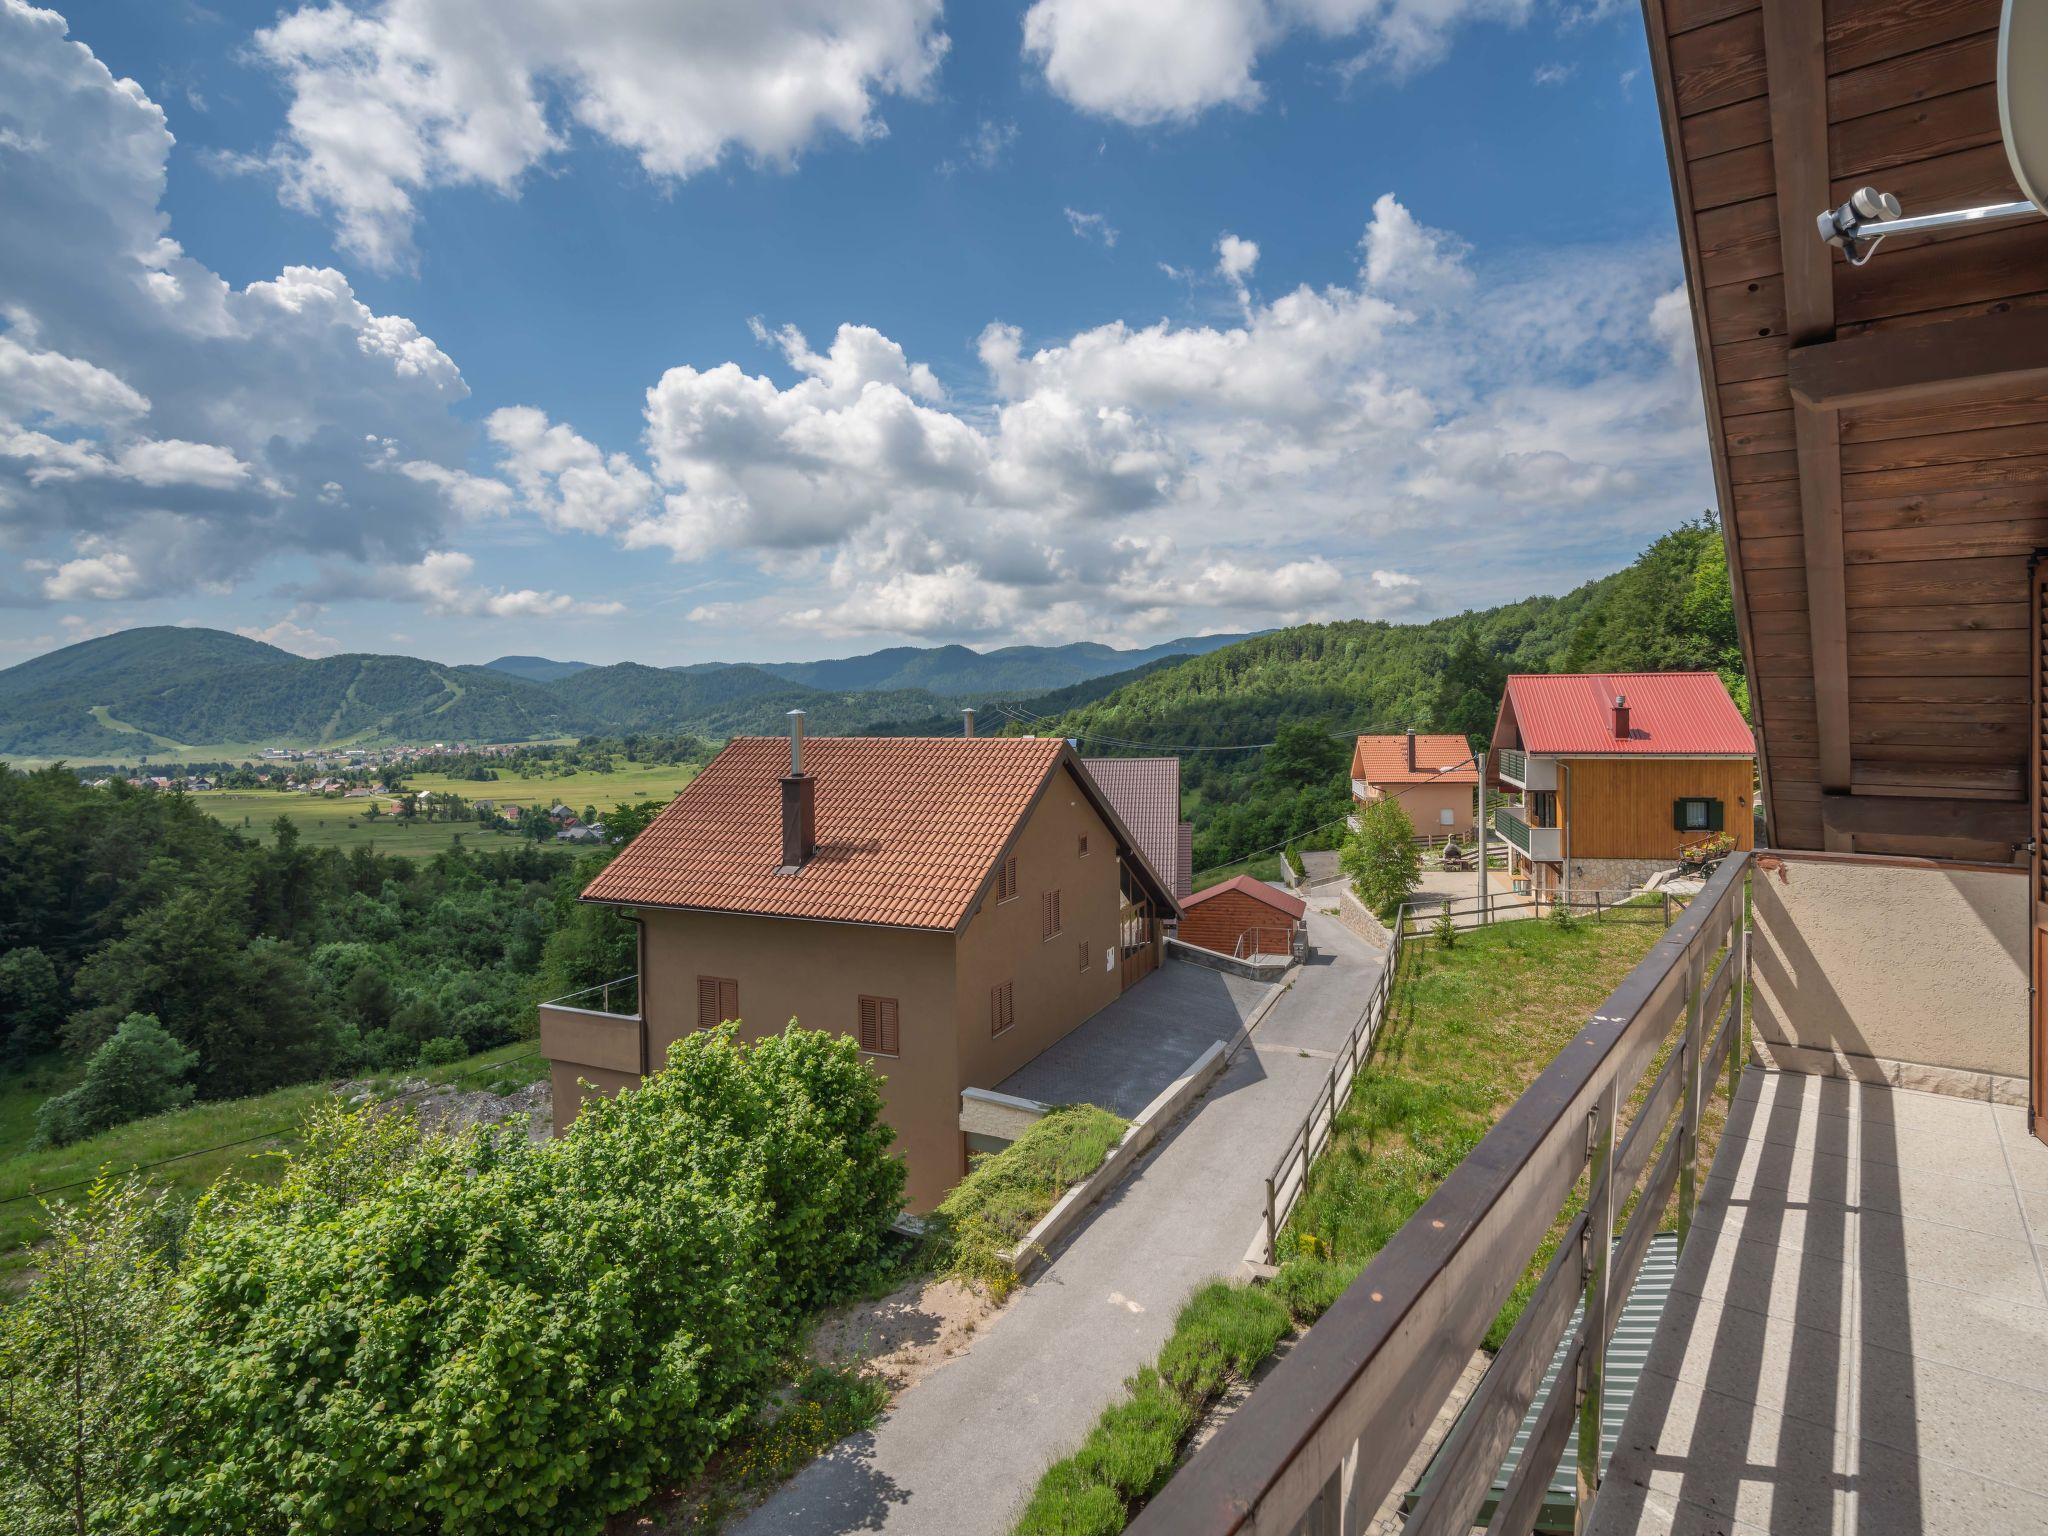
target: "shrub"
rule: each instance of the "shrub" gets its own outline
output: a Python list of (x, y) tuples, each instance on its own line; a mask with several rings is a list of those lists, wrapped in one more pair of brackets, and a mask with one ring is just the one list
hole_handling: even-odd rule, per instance
[(449, 1065), (466, 1058), (469, 1053), (461, 1040), (445, 1036), (425, 1040), (418, 1049), (417, 1064), (424, 1068)]
[[(668, 1067), (636, 1092), (587, 1105), (570, 1133), (551, 1145), (488, 1129), (453, 1138), (419, 1138), (403, 1113), (335, 1110), (319, 1118), (274, 1187), (216, 1191), (196, 1216), (171, 1328), (144, 1375), (137, 1413), (154, 1431), (132, 1481), (131, 1524), (163, 1533), (313, 1529), (343, 1533), (592, 1531), (666, 1482), (691, 1476), (747, 1423), (809, 1300), (830, 1299), (880, 1249), (902, 1185), (874, 1089), (852, 1041), (789, 1035), (745, 1047), (729, 1028), (695, 1034), (671, 1048)], [(833, 1156), (864, 1165), (822, 1176)]]
[(162, 1326), (174, 1224), (160, 1196), (150, 1196), (133, 1177), (123, 1181), (99, 1180), (80, 1206), (55, 1201), (49, 1208), (48, 1238), (37, 1253), (37, 1279), (20, 1299), (0, 1310), (0, 1527), (23, 1536), (128, 1529), (106, 1512), (117, 1496), (131, 1486), (133, 1460), (144, 1444), (145, 1428), (130, 1408), (135, 1381)]
[(1114, 1536), (1125, 1528), (1127, 1519), (1124, 1502), (1113, 1489), (1092, 1479), (1078, 1466), (1078, 1458), (1070, 1458), (1053, 1464), (1042, 1477), (1013, 1531), (1013, 1536)]
[(1309, 1326), (1319, 1319), (1357, 1276), (1360, 1266), (1354, 1263), (1343, 1263), (1327, 1257), (1306, 1255), (1286, 1261), (1268, 1286), (1298, 1326)]
[(1358, 827), (1347, 836), (1340, 854), (1340, 863), (1360, 900), (1384, 920), (1389, 920), (1417, 887), (1421, 878), (1421, 865), (1414, 832), (1406, 811), (1397, 800), (1385, 796), (1367, 803), (1358, 813)]
[(1003, 1256), (1014, 1247), (1070, 1186), (1094, 1172), (1123, 1135), (1128, 1122), (1094, 1105), (1074, 1105), (1052, 1110), (1003, 1151), (978, 1158), (971, 1172), (938, 1207), (932, 1223), (936, 1263), (963, 1278), (984, 1284), (1000, 1298), (1015, 1282), (1015, 1273)]
[(64, 1146), (125, 1122), (190, 1104), (195, 1090), (186, 1079), (198, 1061), (198, 1053), (178, 1044), (149, 1013), (130, 1013), (89, 1059), (83, 1081), (75, 1088), (47, 1100), (37, 1111), (35, 1140), (38, 1145)]
[(1448, 904), (1440, 912), (1438, 917), (1432, 927), (1432, 936), (1444, 950), (1454, 948), (1458, 937), (1458, 930)]
[(1149, 1365), (1126, 1383), (1129, 1397), (1104, 1411), (1095, 1429), (1073, 1459), (1076, 1468), (1086, 1479), (1112, 1489), (1126, 1505), (1148, 1497), (1163, 1485), (1173, 1468), (1181, 1441), (1193, 1426), (1196, 1410), (1190, 1398)]

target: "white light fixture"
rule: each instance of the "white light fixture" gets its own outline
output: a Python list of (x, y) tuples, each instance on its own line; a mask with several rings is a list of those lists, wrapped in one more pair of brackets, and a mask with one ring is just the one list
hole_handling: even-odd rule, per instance
[(1866, 263), (1884, 237), (1998, 222), (2048, 213), (2048, 115), (2048, 76), (2041, 67), (2048, 58), (2048, 0), (2004, 0), (1998, 47), (1997, 89), (2001, 130), (2009, 162), (2025, 200), (1905, 217), (1898, 198), (1873, 187), (1861, 188), (1841, 206), (1817, 215), (1818, 233), (1825, 242), (1840, 247), (1852, 266)]

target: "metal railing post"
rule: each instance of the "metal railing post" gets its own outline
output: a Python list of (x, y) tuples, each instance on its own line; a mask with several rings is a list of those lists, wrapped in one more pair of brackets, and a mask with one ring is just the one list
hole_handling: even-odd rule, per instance
[(1576, 1479), (1575, 1531), (1589, 1531), (1591, 1513), (1601, 1480), (1605, 1348), (1608, 1335), (1608, 1285), (1615, 1216), (1615, 1194), (1612, 1177), (1617, 1086), (1610, 1078), (1588, 1118), (1589, 1194), (1583, 1252), (1585, 1343), (1578, 1364), (1578, 1437)]

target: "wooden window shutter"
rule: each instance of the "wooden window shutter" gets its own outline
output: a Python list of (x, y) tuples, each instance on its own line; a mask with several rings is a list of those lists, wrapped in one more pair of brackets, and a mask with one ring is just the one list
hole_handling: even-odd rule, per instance
[(1001, 900), (1014, 899), (1018, 894), (1018, 869), (1016, 856), (1012, 855), (1004, 860), (1001, 877)]
[(1061, 894), (1058, 889), (1043, 892), (1041, 897), (1042, 919), (1042, 941), (1051, 939), (1062, 931)]
[(1674, 801), (1673, 818), (1673, 829), (1681, 831), (1687, 830), (1686, 819), (1686, 800), (1681, 798)]
[(1084, 833), (1079, 835), (1079, 855), (1086, 857), (1089, 851), (1089, 839), (1088, 834)]
[(859, 1000), (859, 1043), (862, 1050), (870, 1053), (893, 1056), (899, 1055), (899, 1008), (897, 999), (862, 996)]
[(1706, 802), (1707, 812), (1707, 828), (1711, 831), (1723, 830), (1725, 823), (1724, 803), (1719, 799), (1710, 799)]
[(1086, 941), (1082, 941), (1078, 944), (1079, 966), (1079, 971), (1084, 973), (1089, 970), (1089, 946)]
[(991, 1035), (1000, 1035), (1014, 1025), (1014, 1001), (1013, 982), (1007, 981), (994, 987), (991, 994)]
[(701, 976), (698, 979), (698, 1028), (716, 1027), (719, 1023), (739, 1017), (737, 983), (735, 979)]

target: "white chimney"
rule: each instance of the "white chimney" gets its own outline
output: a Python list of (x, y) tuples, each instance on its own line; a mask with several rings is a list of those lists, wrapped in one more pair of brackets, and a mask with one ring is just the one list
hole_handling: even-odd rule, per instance
[(968, 738), (973, 738), (976, 733), (976, 710), (972, 707), (964, 707), (961, 712), (963, 716), (963, 735)]
[(802, 752), (806, 712), (800, 709), (788, 711), (790, 747), (790, 764), (789, 773), (791, 777), (799, 777), (803, 775)]

